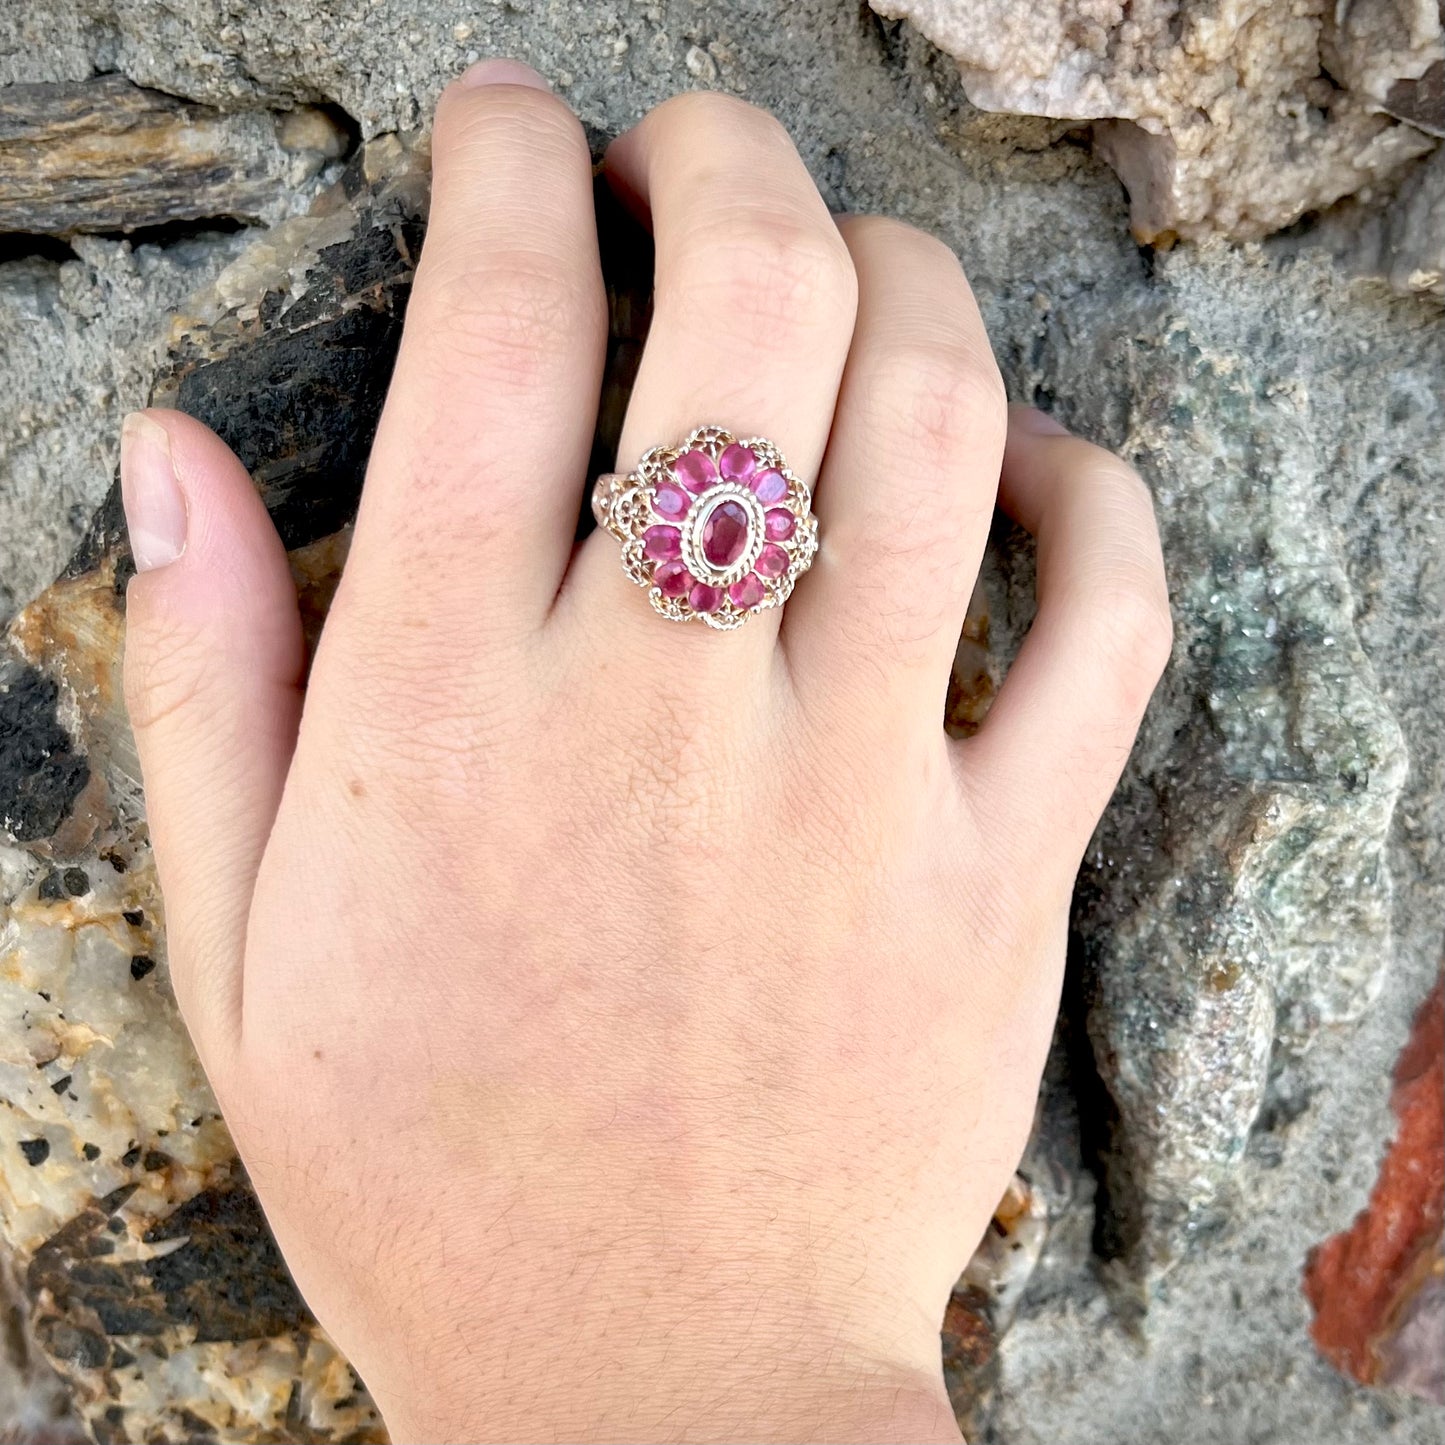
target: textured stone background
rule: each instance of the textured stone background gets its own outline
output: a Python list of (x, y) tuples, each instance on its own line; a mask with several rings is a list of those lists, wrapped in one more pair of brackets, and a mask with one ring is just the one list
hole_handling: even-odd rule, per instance
[[(1363, 1206), (1391, 1129), (1388, 1074), (1440, 963), (1445, 901), (1445, 635), (1442, 631), (1445, 335), (1438, 303), (1359, 275), (1364, 236), (1432, 163), (1425, 131), (1408, 138), (1422, 156), (1355, 203), (1247, 248), (1218, 240), (1164, 251), (1136, 245), (1122, 186), (1068, 120), (985, 114), (967, 102), (956, 66), (918, 33), (848, 0), (490, 3), (485, 0), (38, 0), (0, 12), (0, 87), (112, 73), (242, 118), (235, 142), (276, 192), (267, 214), (187, 219), (141, 235), (0, 236), (0, 616), (53, 578), (111, 480), (120, 415), (146, 399), (173, 313), (271, 223), (303, 208), (339, 163), (320, 141), (308, 160), (277, 158), (256, 119), (317, 105), (346, 142), (420, 124), (446, 79), (481, 54), (513, 53), (535, 64), (600, 135), (614, 133), (678, 88), (720, 86), (777, 110), (833, 207), (892, 212), (943, 235), (965, 259), (1015, 397), (1037, 400), (1138, 463), (1159, 499), (1180, 626), (1176, 658), (1080, 887), (1068, 1008), (1025, 1172), (1050, 1213), (1045, 1251), (986, 1378), (973, 1437), (1008, 1442), (1423, 1442), (1440, 1439), (1440, 1410), (1396, 1391), (1360, 1389), (1315, 1354), (1300, 1280), (1306, 1254)], [(1004, 654), (1027, 617), (1028, 554), (1002, 536), (988, 575), (995, 647)], [(0, 1163), (0, 1222), (15, 1239), (12, 1195), (31, 1180), (8, 1154)], [(7, 902), (34, 896), (20, 862), (5, 877)], [(21, 1417), (0, 1389), (0, 1435)]]

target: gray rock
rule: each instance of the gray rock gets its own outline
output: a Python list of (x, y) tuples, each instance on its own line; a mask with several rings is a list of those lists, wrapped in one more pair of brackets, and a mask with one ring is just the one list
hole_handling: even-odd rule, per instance
[[(1281, 886), (1256, 891), (1243, 873), (1223, 898), (1223, 917), (1250, 905), (1261, 909), (1268, 969), (1241, 972), (1279, 1002), (1269, 1074), (1239, 1166), (1227, 1171), (1223, 1146), (1198, 1176), (1215, 1191), (1172, 1216), (1194, 1246), (1181, 1254), (1151, 1167), (1134, 1174), (1130, 1157), (1163, 1161), (1177, 1181), (1190, 1178), (1198, 1144), (1228, 1139), (1223, 1127), (1174, 1141), (1172, 1113), (1150, 1122), (1137, 1089), (1125, 1089), (1115, 1133), (1093, 1140), (1103, 1160), (1104, 1208), (1084, 1185), (1060, 1201), (1029, 1303), (1003, 1343), (997, 1406), (987, 1438), (1023, 1445), (1047, 1441), (1427, 1442), (1438, 1434), (1438, 1417), (1393, 1395), (1372, 1399), (1323, 1368), (1309, 1343), (1299, 1269), (1308, 1250), (1364, 1206), (1391, 1122), (1390, 1070), (1439, 965), (1445, 887), (1445, 756), (1438, 721), (1445, 630), (1440, 617), (1445, 528), (1431, 490), (1440, 474), (1445, 339), (1436, 312), (1358, 284), (1344, 289), (1317, 254), (1298, 259), (1284, 248), (1167, 257), (1156, 269), (1157, 302), (1193, 337), (1199, 358), (1181, 373), (1145, 350), (1129, 361), (1130, 400), (1119, 401), (1098, 361), (1152, 328), (1152, 307), (1119, 320), (1118, 298), (1092, 297), (1066, 348), (1042, 364), (1074, 417), (1135, 456), (1157, 488), (1176, 586), (1187, 594), (1174, 673), (1149, 720), (1138, 757), (1098, 837), (1111, 869), (1092, 856), (1075, 922), (1083, 966), (1078, 1016), (1088, 1018), (1105, 1084), (1127, 1054), (1109, 1047), (1116, 1038), (1152, 1060), (1163, 1038), (1185, 1044), (1168, 1062), (1189, 1059), (1196, 1016), (1170, 1008), (1181, 989), (1167, 910), (1131, 900), (1127, 859), (1142, 853), (1146, 879), (1173, 768), (1199, 746), (1198, 719), (1215, 713), (1206, 689), (1189, 700), (1189, 678), (1208, 679), (1239, 628), (1224, 605), (1262, 558), (1238, 539), (1254, 503), (1233, 493), (1240, 516), (1228, 517), (1231, 468), (1219, 466), (1217, 426), (1252, 448), (1281, 439), (1269, 468), (1239, 469), (1270, 518), (1268, 557), (1292, 539), (1300, 548), (1283, 574), (1296, 627), (1332, 591), (1367, 657), (1321, 674), (1340, 701), (1333, 741), (1298, 778), (1280, 777), (1277, 767), (1239, 781), (1265, 794), (1311, 795), (1319, 831), (1303, 854), (1328, 879), (1342, 860), (1380, 869), (1373, 887), (1344, 879), (1315, 904), (1304, 871), (1284, 868)], [(1179, 568), (1210, 536), (1229, 572), (1216, 603), (1196, 612), (1202, 578)], [(1390, 776), (1347, 789), (1348, 739), (1383, 748)], [(1044, 1116), (1084, 1110), (1087, 1153), (1092, 1079), (1053, 1080)], [(1137, 1274), (1096, 1260), (1132, 1243), (1146, 1271), (1173, 1259), (1174, 1271), (1142, 1299)], [(1263, 736), (1309, 736), (1272, 687), (1262, 695)], [(1217, 1125), (1245, 1113), (1227, 1057), (1216, 1059)], [(1140, 417), (1164, 406), (1190, 408), (1157, 452)], [(1410, 760), (1382, 850), (1381, 816), (1400, 780), (1394, 715)], [(1229, 768), (1267, 759), (1265, 748), (1225, 749), (1222, 729), (1214, 745)], [(1230, 357), (1232, 401), (1191, 368), (1210, 369)], [(1265, 877), (1288, 855), (1282, 840), (1265, 840)], [(1173, 946), (1151, 960), (1138, 944), (1162, 934)], [(1384, 930), (1385, 875), (1392, 881), (1394, 933)], [(1317, 668), (1325, 638), (1316, 635), (1300, 661)], [(1357, 813), (1354, 836), (1333, 829), (1340, 810)], [(1370, 377), (1382, 393), (1377, 409), (1362, 404)], [(1142, 1212), (1155, 1227), (1129, 1237)]]
[(1348, 271), (1385, 278), (1395, 290), (1445, 299), (1445, 148), (1436, 152), (1407, 176), (1386, 208), (1362, 213), (1352, 208), (1339, 216), (1330, 216), (1319, 234)]
[(144, 402), (163, 343), (167, 319), (195, 289), (207, 283), (245, 244), (245, 236), (210, 234), (164, 247), (84, 237), (74, 241), (75, 258), (62, 263), (36, 258), (0, 265), (0, 375), (5, 379), (0, 405), (0, 617), (5, 617), (56, 577), (105, 491), (116, 466), (120, 417)]
[[(1273, 1041), (1303, 1049), (1321, 1028), (1359, 1019), (1378, 995), (1391, 950), (1390, 875), (1383, 856), (1407, 761), (1402, 737), (1360, 643), (1344, 550), (1321, 502), (1333, 427), (1315, 408), (1339, 383), (1296, 352), (1282, 323), (1266, 338), (1266, 290), (1311, 294), (1309, 263), (1288, 263), (1262, 276), (1223, 268), (1212, 258), (1160, 264), (1156, 285), (1130, 302), (1092, 296), (1041, 323), (1037, 367), (1021, 381), (1059, 391), (1070, 419), (1135, 461), (1155, 489), (1179, 625), (1174, 663), (1150, 716), (1127, 779), (1097, 836), (1082, 874), (1075, 928), (1088, 972), (1089, 1024), (1101, 1076), (1118, 1111), (1108, 1168), (1114, 1223), (1144, 1276), (1165, 1265), (1203, 1220), (1227, 1170), (1241, 1158), (1264, 1097)], [(1254, 293), (1252, 346), (1197, 282), (1200, 265), (1213, 266), (1235, 298)], [(1420, 326), (1421, 363), (1445, 360), (1438, 328)], [(1129, 374), (1130, 394), (1121, 399), (1108, 379)]]
[[(369, 134), (415, 123), (450, 74), (479, 53), (514, 52), (540, 66), (599, 134), (614, 132), (674, 88), (713, 83), (775, 108), (788, 122), (831, 205), (889, 211), (939, 232), (966, 260), (1014, 395), (1039, 401), (1137, 461), (1159, 499), (1179, 619), (1180, 648), (1126, 781), (1091, 853), (1076, 912), (1077, 967), (1026, 1173), (1048, 1212), (1048, 1238), (977, 1415), (976, 1440), (1427, 1441), (1434, 1427), (1428, 1408), (1352, 1388), (1313, 1357), (1298, 1272), (1309, 1246), (1348, 1223), (1367, 1192), (1389, 1123), (1388, 1069), (1437, 963), (1445, 898), (1440, 522), (1442, 336), (1438, 310), (1341, 277), (1318, 250), (1138, 252), (1116, 181), (1056, 122), (982, 115), (964, 101), (954, 65), (914, 34), (830, 1), (539, 8), (450, 3), (341, 9), (309, 0), (262, 0), (248, 8), (49, 0), (0, 15), (0, 81), (80, 80), (97, 68), (222, 108), (339, 102)], [(55, 531), (68, 486), (96, 499), (110, 476), (117, 405), (85, 399), (146, 316), (175, 308), (183, 256), (207, 282), (239, 243), (228, 237), (133, 253), (103, 241), (77, 261), (24, 260), (0, 267), (0, 297), (96, 287), (91, 330), (56, 302), (19, 357), (34, 377), (0, 398), (0, 438), (20, 438), (32, 468), (1, 555), (7, 578), (43, 524)], [(156, 968), (157, 998), (136, 1024), (163, 1063), (152, 1081), (121, 1071), (115, 1096), (143, 1124), (196, 1084)], [(985, 580), (997, 653), (1005, 656), (1028, 618), (1028, 552), (1007, 534)], [(165, 1177), (177, 1187), (127, 1206), (150, 1222), (231, 1176), (223, 1136), (208, 1131)], [(8, 851), (6, 895), (32, 925), (43, 871), (33, 845)], [(44, 1209), (62, 1227), (111, 1184), (73, 1165)], [(117, 733), (109, 752), (76, 739), (107, 785), (123, 789), (128, 765)], [(196, 1400), (215, 1406), (238, 1359), (218, 1341)], [(125, 1401), (130, 1427), (179, 1417), (145, 1390)], [(7, 1187), (36, 1188), (36, 1170), (13, 1148), (0, 1164)], [(98, 302), (102, 260), (133, 276), (108, 309)], [(32, 1254), (43, 1235), (0, 1207), (5, 1237)], [(72, 1131), (61, 1100), (44, 1119), (57, 1161)], [(284, 485), (287, 459), (262, 447), (247, 460)], [(127, 361), (126, 398), (144, 395), (147, 357)], [(27, 969), (61, 971), (37, 938), (25, 951)], [(14, 418), (25, 399), (54, 398), (28, 428)], [(77, 998), (78, 1014), (117, 1006), (105, 993)], [(971, 684), (980, 670), (976, 639), (965, 651)]]
[(69, 237), (78, 232), (123, 232), (210, 217), (255, 222), (274, 218), (286, 190), (300, 186), (348, 148), (347, 134), (323, 111), (304, 107), (278, 119), (262, 112), (228, 115), (132, 85), (121, 75), (104, 75), (85, 82), (9, 86), (0, 91), (0, 230)]

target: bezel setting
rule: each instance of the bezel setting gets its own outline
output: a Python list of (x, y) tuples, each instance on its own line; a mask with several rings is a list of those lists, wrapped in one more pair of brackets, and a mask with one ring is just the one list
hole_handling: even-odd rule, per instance
[[(751, 572), (766, 543), (766, 510), (751, 490), (742, 484), (726, 482), (699, 495), (680, 524), (681, 559), (694, 577), (713, 586), (724, 588), (740, 580)], [(748, 541), (740, 558), (729, 567), (719, 568), (707, 559), (703, 546), (706, 524), (718, 507), (728, 500), (738, 501), (748, 515)]]

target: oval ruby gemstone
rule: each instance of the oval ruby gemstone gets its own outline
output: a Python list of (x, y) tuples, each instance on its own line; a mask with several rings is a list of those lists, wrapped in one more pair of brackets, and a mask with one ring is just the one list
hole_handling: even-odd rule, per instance
[(720, 589), (704, 583), (696, 583), (691, 589), (688, 595), (689, 605), (698, 613), (713, 613), (721, 606), (723, 594)]
[(677, 598), (684, 596), (692, 588), (695, 580), (681, 561), (667, 561), (658, 566), (653, 573), (653, 581), (664, 597)]
[(771, 541), (779, 541), (789, 539), (795, 531), (796, 523), (794, 515), (786, 509), (778, 509), (767, 512), (765, 519), (765, 531), (767, 539)]
[(735, 500), (727, 499), (720, 502), (707, 517), (702, 534), (702, 552), (709, 564), (720, 569), (729, 568), (741, 558), (747, 546), (749, 534), (749, 517), (742, 504)]
[(660, 515), (671, 520), (676, 520), (685, 515), (691, 505), (692, 499), (683, 489), (667, 482), (661, 482), (655, 487), (653, 497), (653, 508)]
[(763, 600), (765, 593), (764, 584), (755, 573), (750, 573), (729, 587), (729, 595), (736, 606), (745, 609), (754, 607)]
[(680, 552), (681, 536), (678, 528), (665, 526), (651, 526), (643, 531), (644, 547), (644, 554), (651, 559), (666, 560), (677, 558)]
[(750, 449), (738, 444), (731, 444), (723, 451), (718, 462), (719, 471), (724, 479), (732, 481), (746, 481), (756, 471), (758, 463), (756, 456)]
[(693, 493), (700, 493), (715, 485), (718, 479), (718, 469), (712, 458), (703, 452), (694, 450), (682, 454), (673, 465), (673, 473), (683, 486)]
[(787, 553), (782, 547), (770, 544), (763, 548), (755, 564), (755, 570), (761, 577), (774, 578), (781, 576), (787, 569), (790, 560)]
[(757, 473), (749, 480), (748, 484), (760, 501), (767, 505), (771, 505), (783, 500), (788, 490), (788, 482), (781, 472), (774, 468)]

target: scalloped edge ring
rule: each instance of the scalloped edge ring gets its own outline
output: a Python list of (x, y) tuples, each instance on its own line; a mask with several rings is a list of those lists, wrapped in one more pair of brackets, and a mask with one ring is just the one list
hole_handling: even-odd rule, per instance
[(809, 490), (787, 466), (779, 448), (764, 438), (739, 439), (721, 426), (699, 426), (677, 445), (651, 447), (631, 474), (607, 473), (596, 479), (591, 504), (596, 522), (620, 542), (624, 573), (647, 591), (654, 610), (670, 621), (700, 621), (717, 630), (733, 630), (754, 614), (783, 604), (816, 555), (818, 539)]

